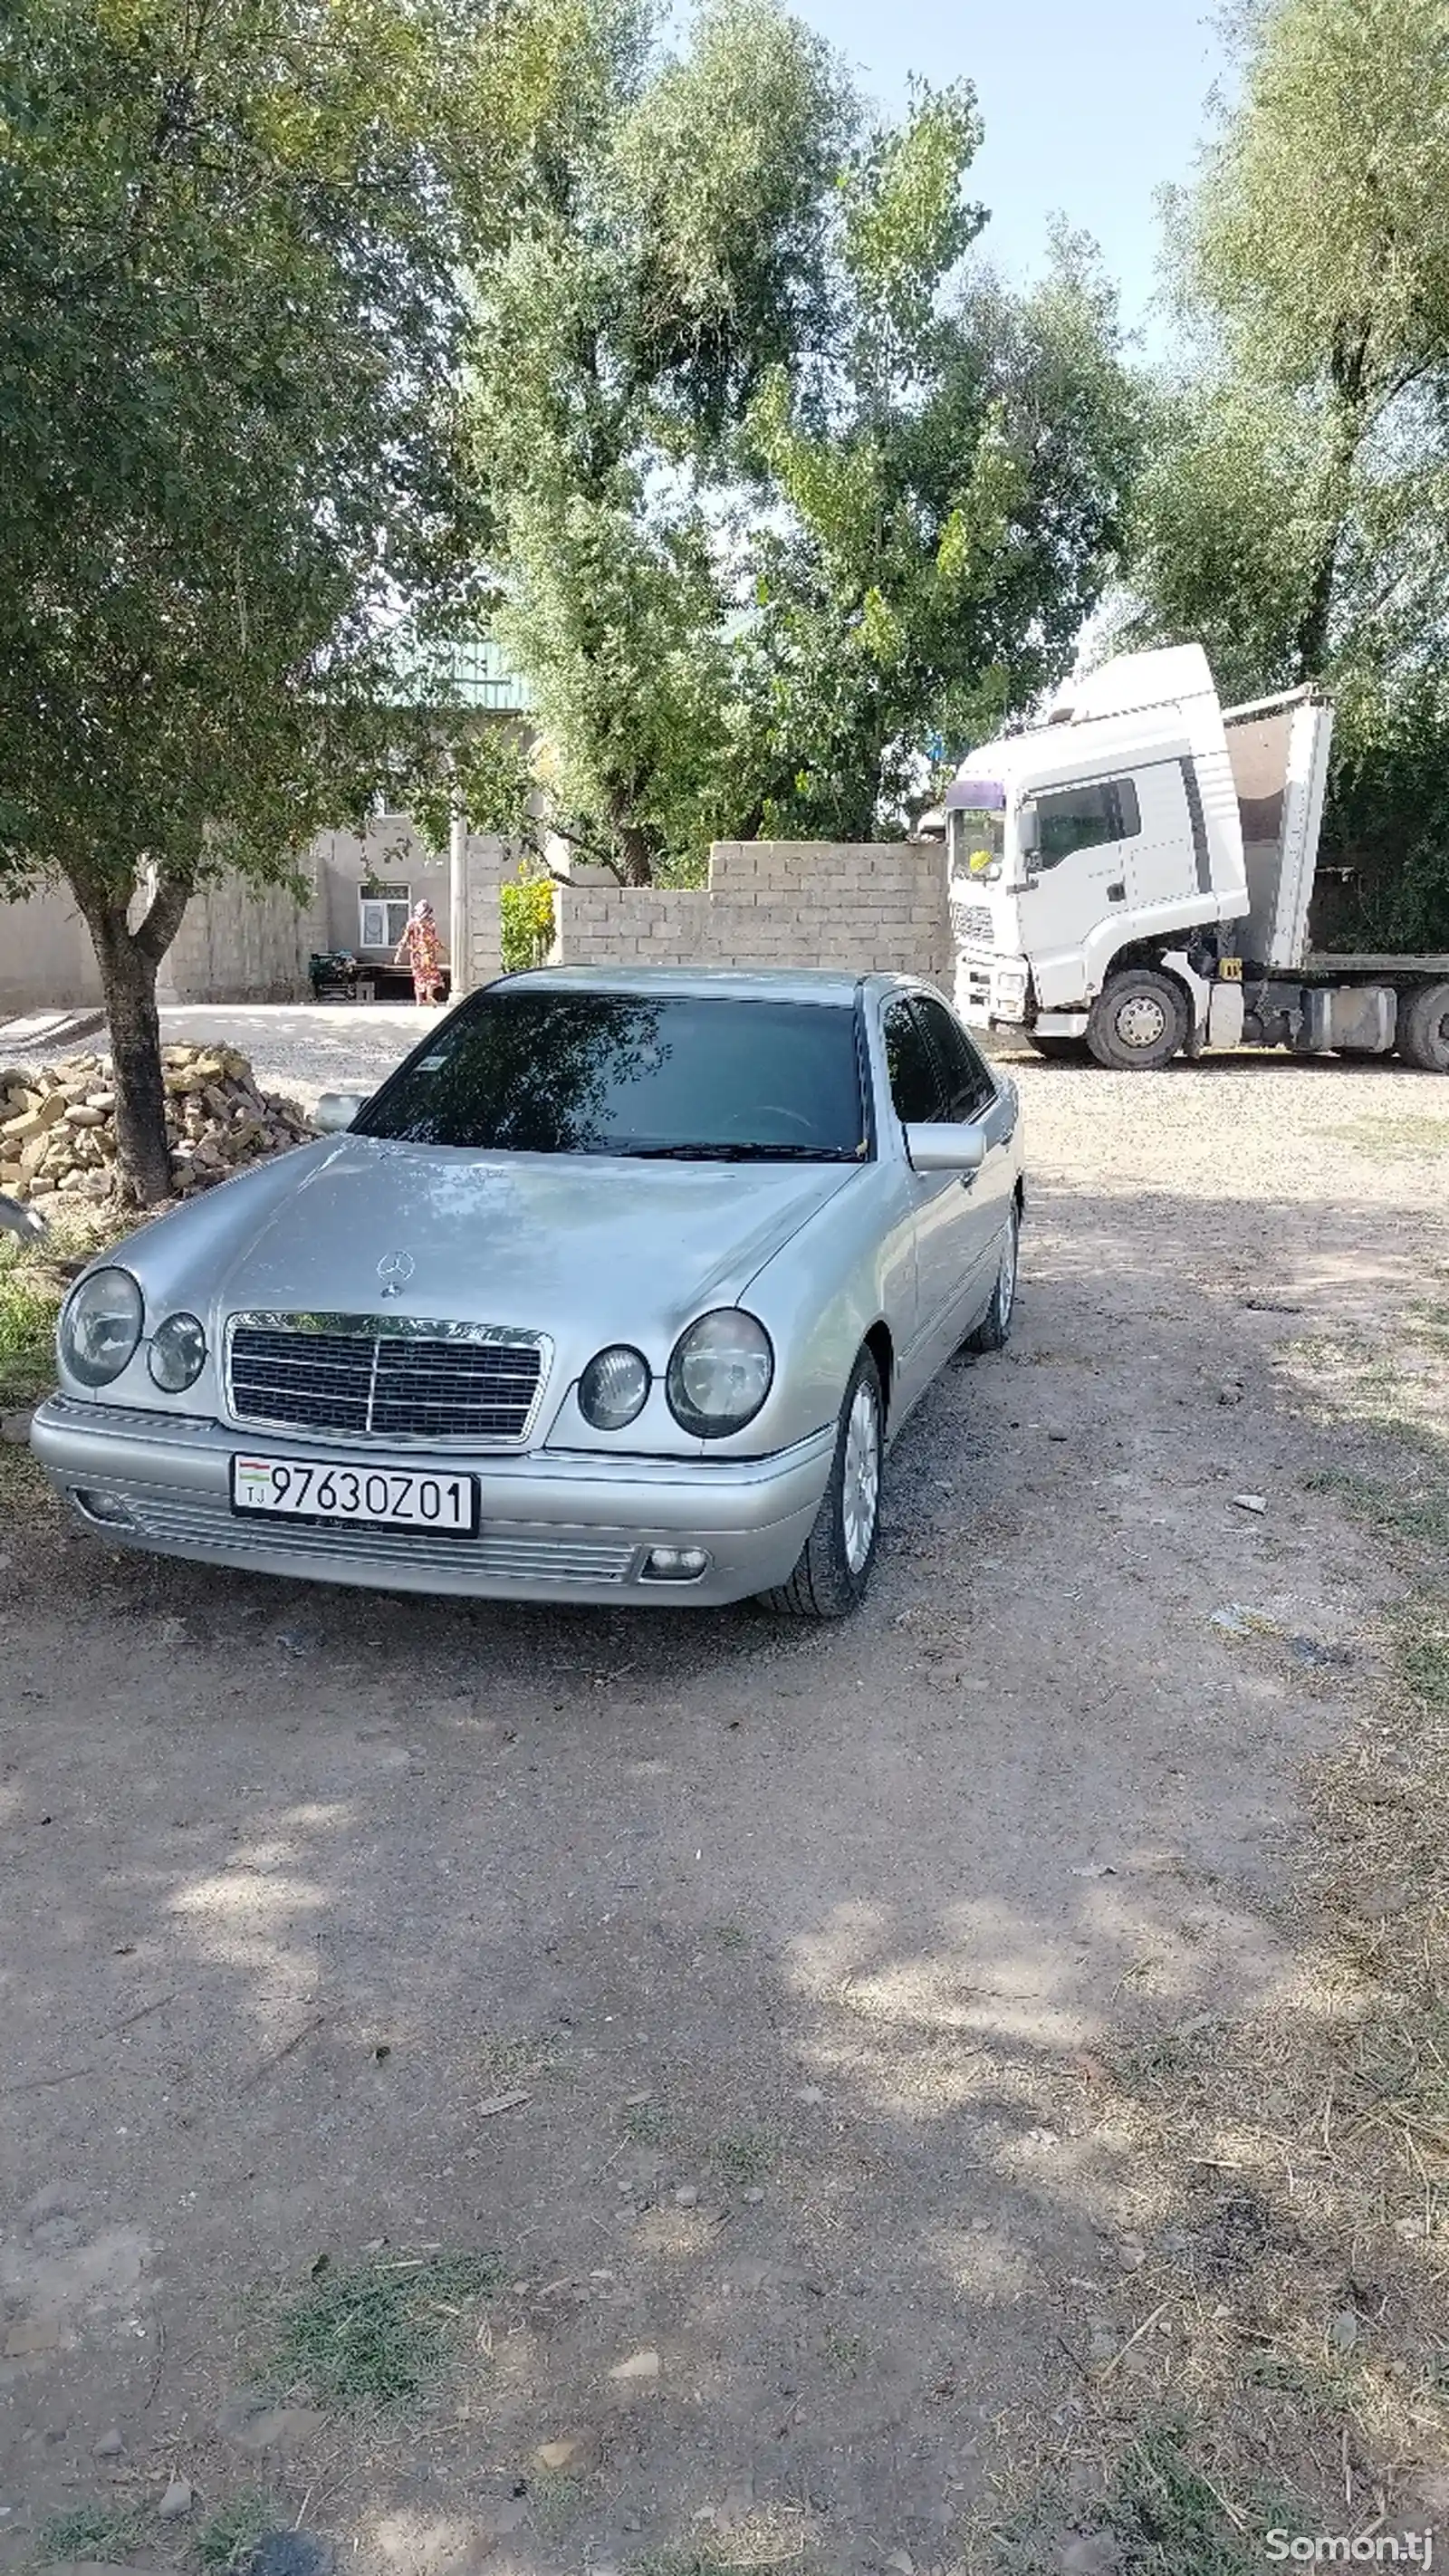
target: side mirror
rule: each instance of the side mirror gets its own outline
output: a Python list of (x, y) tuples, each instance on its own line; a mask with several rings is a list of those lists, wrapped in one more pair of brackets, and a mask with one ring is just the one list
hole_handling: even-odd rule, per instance
[(336, 1092), (321, 1094), (311, 1122), (315, 1133), (326, 1134), (347, 1132), (365, 1105), (369, 1095)]
[(1040, 823), (1038, 811), (1034, 803), (1027, 801), (1020, 807), (1018, 822), (1018, 846), (1023, 859), (1040, 857)]
[(38, 1209), (20, 1202), (5, 1194), (0, 1194), (0, 1230), (12, 1232), (23, 1239), (37, 1243), (46, 1240), (49, 1232), (46, 1221)]
[(904, 1132), (907, 1154), (914, 1169), (920, 1174), (953, 1173), (966, 1177), (979, 1171), (985, 1158), (986, 1138), (978, 1124), (932, 1122), (906, 1125)]

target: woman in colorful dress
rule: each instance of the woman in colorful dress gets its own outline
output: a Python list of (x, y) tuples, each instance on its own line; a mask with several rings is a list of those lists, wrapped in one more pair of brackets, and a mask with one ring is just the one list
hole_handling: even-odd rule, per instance
[(400, 964), (406, 960), (412, 971), (415, 1004), (439, 1004), (443, 998), (443, 946), (431, 903), (421, 899), (414, 907), (410, 920), (396, 951), (394, 962)]

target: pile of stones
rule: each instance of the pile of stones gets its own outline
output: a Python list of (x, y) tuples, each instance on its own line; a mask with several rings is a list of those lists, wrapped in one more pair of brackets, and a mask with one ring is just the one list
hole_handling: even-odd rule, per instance
[[(113, 1193), (116, 1163), (116, 1095), (109, 1058), (84, 1053), (36, 1070), (0, 1066), (0, 1190), (20, 1199), (43, 1203), (49, 1198), (101, 1202)], [(311, 1132), (304, 1112), (292, 1100), (259, 1091), (247, 1056), (230, 1047), (177, 1044), (162, 1049), (173, 1189), (184, 1197), (224, 1179), (241, 1167), (305, 1140)]]

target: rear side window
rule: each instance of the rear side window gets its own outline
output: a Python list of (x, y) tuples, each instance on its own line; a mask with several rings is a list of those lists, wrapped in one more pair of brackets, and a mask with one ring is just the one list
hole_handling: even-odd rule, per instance
[(1071, 788), (1038, 795), (1035, 800), (1039, 837), (1039, 865), (1044, 869), (1053, 868), (1079, 849), (1104, 845), (1139, 835), (1141, 828), (1140, 808), (1134, 780), (1125, 777), (1089, 782)]
[(883, 1031), (892, 1099), (897, 1116), (906, 1124), (939, 1122), (946, 1115), (941, 1079), (931, 1047), (909, 1004), (903, 1000), (892, 1004), (884, 1014)]
[(941, 1069), (945, 1098), (944, 1117), (950, 1123), (966, 1122), (983, 1114), (995, 1097), (995, 1084), (987, 1066), (953, 1015), (939, 1002), (927, 996), (917, 996), (911, 1007), (923, 1024)]

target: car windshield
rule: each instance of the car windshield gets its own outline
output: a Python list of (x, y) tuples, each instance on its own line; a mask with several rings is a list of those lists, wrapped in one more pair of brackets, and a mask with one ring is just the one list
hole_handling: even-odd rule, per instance
[(355, 1120), (353, 1133), (476, 1150), (726, 1160), (855, 1160), (866, 1153), (865, 1122), (854, 1013), (849, 1005), (727, 998), (654, 997), (505, 985), (472, 998), (405, 1063)]

